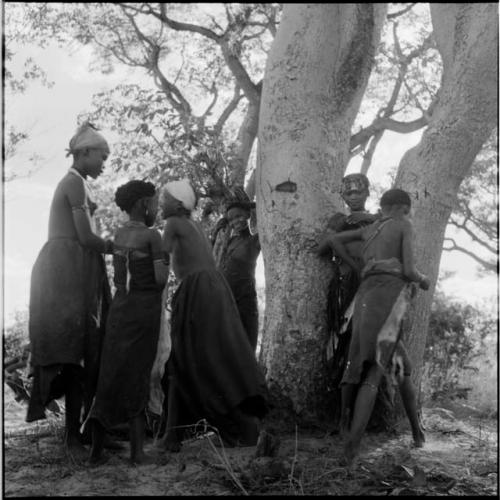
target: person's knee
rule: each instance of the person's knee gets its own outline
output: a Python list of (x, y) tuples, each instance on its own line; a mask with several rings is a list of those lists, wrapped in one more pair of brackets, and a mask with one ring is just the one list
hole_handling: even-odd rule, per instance
[(366, 373), (361, 382), (361, 384), (372, 385), (370, 386), (378, 387), (379, 384), (383, 375), (383, 370), (378, 364), (374, 363), (375, 364), (369, 364), (365, 373)]

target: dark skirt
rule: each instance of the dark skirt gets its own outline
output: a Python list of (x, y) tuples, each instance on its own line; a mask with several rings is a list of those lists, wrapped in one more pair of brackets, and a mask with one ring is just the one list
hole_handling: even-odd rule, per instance
[(402, 374), (409, 375), (411, 369), (407, 355), (400, 338), (401, 325), (411, 298), (411, 285), (399, 277), (388, 274), (378, 274), (367, 277), (363, 280), (355, 298), (353, 318), (353, 328), (346, 369), (341, 383), (359, 384), (364, 372), (369, 365), (377, 364), (386, 372), (393, 367), (393, 357), (397, 359)]
[(47, 366), (58, 363), (80, 364), (84, 357), (84, 353), (89, 344), (98, 344), (102, 339), (102, 327), (105, 322), (103, 315), (103, 301), (109, 302), (109, 290), (103, 257), (99, 253), (82, 247), (76, 239), (50, 239), (42, 249), (34, 265), (31, 276), (29, 332), (33, 365)]
[(267, 388), (263, 374), (255, 358), (253, 349), (249, 342), (228, 284), (220, 272), (215, 270), (204, 270), (187, 276), (181, 283), (174, 296), (172, 304), (172, 350), (166, 372), (175, 378), (179, 407), (179, 425), (189, 425), (206, 418), (213, 426), (237, 407), (249, 414), (261, 418), (267, 413)]
[(96, 395), (89, 417), (96, 419), (106, 428), (111, 428), (141, 414), (148, 405), (150, 377), (156, 353), (161, 319), (161, 292), (153, 291), (130, 291), (129, 294), (117, 292), (110, 308), (101, 358), (101, 363)]
[(82, 247), (77, 240), (66, 238), (50, 239), (41, 250), (34, 265), (31, 276), (29, 334), (31, 346), (31, 365), (33, 366), (34, 378), (27, 418), (27, 422), (45, 418), (44, 408), (51, 400), (59, 397), (64, 393), (65, 381), (57, 378), (65, 378), (64, 366), (71, 364), (73, 372), (81, 374), (85, 402), (91, 399), (95, 390), (100, 360), (100, 354), (110, 294), (103, 257), (95, 251)]
[(254, 352), (256, 350), (258, 338), (258, 309), (257, 296), (254, 287), (249, 286), (245, 288), (241, 287), (235, 290), (235, 288), (231, 287), (240, 317), (248, 339)]

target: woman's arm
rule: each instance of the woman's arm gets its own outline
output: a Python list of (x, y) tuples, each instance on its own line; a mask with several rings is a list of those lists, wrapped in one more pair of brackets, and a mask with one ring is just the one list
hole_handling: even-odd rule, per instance
[(91, 228), (88, 212), (85, 207), (85, 193), (83, 181), (75, 177), (73, 181), (67, 184), (67, 190), (66, 195), (72, 210), (73, 219), (79, 242), (82, 246), (90, 248), (101, 253), (113, 253), (113, 244), (111, 240), (105, 240), (94, 234)]
[(176, 221), (174, 217), (170, 217), (166, 220), (165, 224), (162, 239), (162, 250), (167, 254), (172, 254), (174, 247), (174, 243), (177, 236), (177, 229), (176, 231), (177, 226)]
[(163, 287), (167, 283), (169, 271), (169, 254), (164, 252), (162, 246), (162, 239), (160, 233), (154, 229), (150, 229), (150, 246), (153, 260), (155, 280), (159, 287)]
[(363, 239), (363, 228), (352, 230), (336, 233), (326, 238), (325, 238), (330, 247), (335, 255), (337, 255), (353, 269), (359, 271), (357, 262), (350, 255), (345, 244), (349, 242)]
[(403, 227), (402, 242), (402, 254), (403, 274), (410, 280), (419, 283), (420, 287), (425, 290), (429, 289), (430, 282), (427, 276), (417, 270), (414, 257), (414, 242), (415, 234), (413, 224), (407, 220)]

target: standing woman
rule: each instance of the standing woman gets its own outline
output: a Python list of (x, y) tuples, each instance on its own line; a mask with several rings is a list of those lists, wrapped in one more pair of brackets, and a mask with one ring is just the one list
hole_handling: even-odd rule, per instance
[(151, 227), (155, 221), (158, 208), (158, 200), (153, 183), (138, 180), (133, 180), (118, 188), (115, 195), (116, 205), (129, 215), (129, 219), (116, 233), (113, 261), (116, 291), (108, 316), (96, 396), (90, 414), (92, 425), (92, 446), (90, 463), (100, 463), (104, 443), (105, 430), (127, 421), (130, 427), (131, 463), (142, 464), (152, 461), (143, 453), (143, 443), (145, 419), (145, 409), (148, 403), (151, 371), (156, 353), (160, 328), (162, 291), (168, 276), (168, 254), (163, 253), (160, 233)]
[[(330, 376), (329, 381), (333, 393), (334, 421), (336, 425), (344, 425), (347, 415), (341, 422), (340, 384), (346, 365), (351, 337), (352, 325), (352, 314), (354, 298), (360, 282), (359, 273), (337, 255), (333, 255), (332, 261), (333, 267), (333, 276), (329, 284), (327, 310), (328, 341), (326, 347), (326, 360)], [(340, 194), (348, 210), (348, 214), (337, 212), (328, 221), (325, 238), (337, 233), (368, 226), (379, 217), (366, 211), (365, 205), (369, 194), (369, 180), (363, 173), (355, 173), (344, 176), (342, 180)], [(350, 242), (349, 249), (351, 255), (362, 267), (362, 245), (357, 242)], [(319, 246), (318, 253), (322, 255), (328, 254), (332, 256), (327, 239), (323, 239)], [(348, 411), (354, 400), (355, 394), (346, 394), (345, 397), (349, 396), (349, 402), (345, 401), (346, 406), (344, 413)]]
[(113, 241), (104, 240), (95, 234), (95, 224), (93, 218), (96, 206), (90, 197), (87, 182), (88, 177), (95, 179), (102, 173), (109, 151), (107, 142), (90, 123), (83, 123), (70, 141), (68, 153), (73, 155), (73, 164), (56, 188), (50, 209), (48, 239), (39, 254), (33, 268), (31, 277), (29, 334), (31, 345), (31, 362), (34, 379), (26, 420), (28, 422), (45, 418), (45, 408), (52, 400), (65, 395), (65, 443), (70, 452), (84, 451), (80, 431), (82, 408), (87, 413), (96, 387), (102, 336), (105, 318), (110, 296), (103, 254), (113, 252)]
[[(258, 339), (258, 306), (255, 277), (256, 262), (261, 249), (258, 234), (250, 231), (249, 222), (251, 215), (251, 210), (255, 210), (255, 203), (251, 202), (241, 188), (239, 198), (235, 197), (226, 204), (226, 216), (218, 222), (214, 239), (214, 253), (219, 269), (226, 279), (234, 297), (248, 339), (254, 352), (256, 351)], [(217, 231), (225, 226), (230, 230), (227, 242), (219, 253), (217, 249)]]

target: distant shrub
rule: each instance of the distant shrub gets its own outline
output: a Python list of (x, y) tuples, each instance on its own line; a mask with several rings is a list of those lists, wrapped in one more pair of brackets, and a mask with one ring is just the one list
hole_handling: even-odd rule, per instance
[(482, 353), (475, 359), (475, 365), (478, 371), (468, 371), (464, 372), (461, 382), (463, 386), (471, 388), (467, 400), (468, 403), (482, 412), (486, 416), (494, 418), (498, 418), (498, 351), (496, 337), (486, 342), (486, 346)]
[[(429, 330), (424, 355), (424, 367), (422, 381), (422, 389), (425, 397), (430, 400), (453, 399), (459, 398), (477, 401), (488, 399), (484, 394), (493, 388), (491, 383), (482, 386), (479, 380), (489, 378), (492, 371), (492, 364), (496, 362), (496, 353), (489, 348), (488, 336), (493, 336), (497, 329), (496, 321), (493, 317), (473, 306), (450, 300), (442, 293), (438, 291), (435, 296), (431, 311)], [(495, 386), (495, 396), (492, 401), (492, 395), (488, 396), (492, 404), (496, 405), (497, 399)]]
[(17, 310), (14, 314), (13, 322), (8, 326), (4, 328), (4, 339), (3, 343), (4, 349), (4, 361), (22, 355), (23, 350), (23, 346), (29, 343), (28, 324), (29, 315), (28, 310)]

